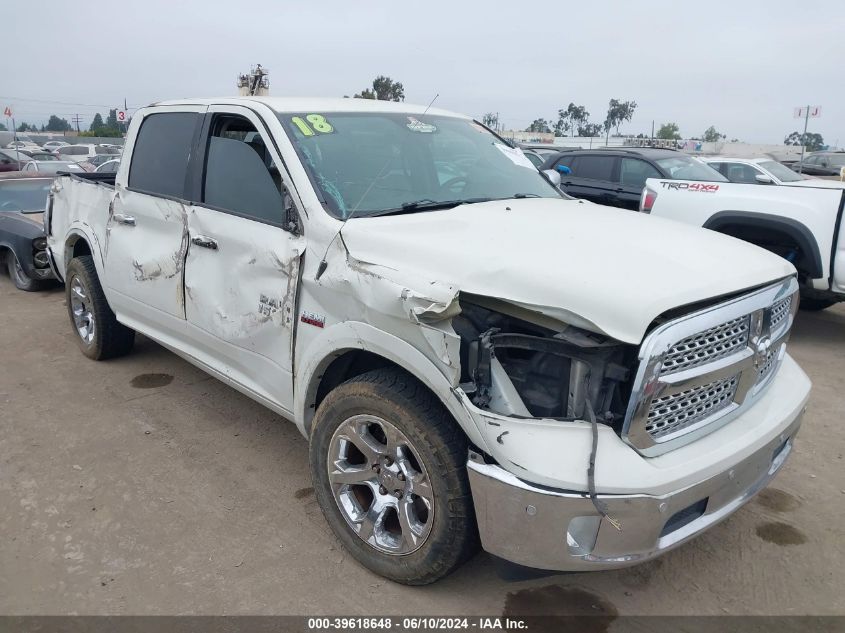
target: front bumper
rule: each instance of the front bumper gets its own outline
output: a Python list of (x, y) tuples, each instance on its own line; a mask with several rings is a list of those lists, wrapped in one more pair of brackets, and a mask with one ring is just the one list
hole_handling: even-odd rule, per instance
[(640, 494), (598, 496), (607, 506), (609, 516), (622, 523), (619, 531), (598, 514), (586, 493), (555, 490), (526, 482), (496, 465), (485, 463), (481, 455), (471, 452), (467, 464), (482, 544), (488, 552), (515, 563), (535, 568), (566, 571), (610, 569), (642, 562), (680, 545), (724, 519), (747, 502), (768, 484), (789, 456), (804, 411), (802, 407), (787, 420), (779, 432), (761, 447), (728, 469), (697, 484), (660, 496)]

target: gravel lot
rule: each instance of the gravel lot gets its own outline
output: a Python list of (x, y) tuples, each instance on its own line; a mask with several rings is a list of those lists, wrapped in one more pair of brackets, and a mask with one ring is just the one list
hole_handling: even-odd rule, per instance
[(696, 540), (654, 562), (624, 570), (505, 581), (488, 555), (481, 554), (446, 580), (422, 589), (398, 586), (366, 571), (341, 549), (318, 511), (308, 474), (306, 443), (292, 425), (141, 336), (132, 356), (97, 364), (79, 354), (69, 327), (62, 289), (32, 294), (16, 291), (6, 276), (0, 277), (0, 486), (0, 614), (469, 614), (485, 615), (541, 613), (676, 614), (845, 614), (845, 521), (845, 427), (841, 418), (845, 402), (845, 304), (817, 314), (800, 313), (789, 347), (814, 382), (814, 391), (794, 453), (771, 487), (727, 521)]

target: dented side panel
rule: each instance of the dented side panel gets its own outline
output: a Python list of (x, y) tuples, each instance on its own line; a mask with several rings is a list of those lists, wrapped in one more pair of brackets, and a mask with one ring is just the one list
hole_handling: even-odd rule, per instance
[(219, 369), (232, 378), (288, 409), (292, 408), (293, 397), (291, 369), (296, 316), (296, 298), (304, 240), (280, 228), (204, 207), (190, 207), (187, 221), (190, 235), (212, 238), (218, 245), (214, 250), (190, 244), (185, 269), (186, 315), (192, 337), (219, 362)]
[(104, 281), (107, 288), (116, 292), (108, 295), (115, 312), (146, 321), (145, 314), (154, 310), (179, 319), (185, 319), (185, 307), (183, 287), (183, 268), (188, 245), (187, 208), (184, 203), (132, 191), (119, 187), (108, 213), (103, 251), (104, 265)]

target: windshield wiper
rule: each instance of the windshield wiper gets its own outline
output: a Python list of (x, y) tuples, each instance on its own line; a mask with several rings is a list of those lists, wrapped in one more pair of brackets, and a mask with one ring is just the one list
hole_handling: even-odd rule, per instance
[(399, 208), (387, 209), (366, 215), (373, 217), (409, 213), (420, 211), (427, 211), (453, 208), (460, 205), (487, 202), (492, 199), (488, 197), (473, 198), (441, 201), (426, 199), (403, 203)]
[(512, 196), (514, 199), (535, 198), (540, 198), (544, 196), (542, 196), (538, 194), (530, 193), (517, 193)]

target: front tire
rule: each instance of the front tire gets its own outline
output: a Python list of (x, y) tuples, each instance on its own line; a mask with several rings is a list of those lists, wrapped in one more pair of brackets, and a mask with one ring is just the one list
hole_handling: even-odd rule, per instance
[(97, 275), (92, 256), (87, 255), (73, 258), (68, 265), (66, 273), (66, 302), (71, 323), (81, 352), (93, 360), (103, 360), (129, 354), (134, 344), (135, 332), (117, 321), (107, 302)]
[(330, 392), (318, 409), (311, 432), (310, 455), (311, 473), (317, 500), (330, 527), (349, 552), (365, 567), (395, 582), (412, 585), (429, 584), (447, 575), (477, 551), (477, 530), (465, 462), (468, 448), (466, 437), (439, 401), (413, 377), (398, 369), (378, 369), (353, 378)]
[(7, 255), (6, 263), (10, 277), (16, 288), (23, 291), (30, 292), (40, 291), (44, 286), (42, 281), (29, 277), (23, 269), (14, 251), (10, 250)]

